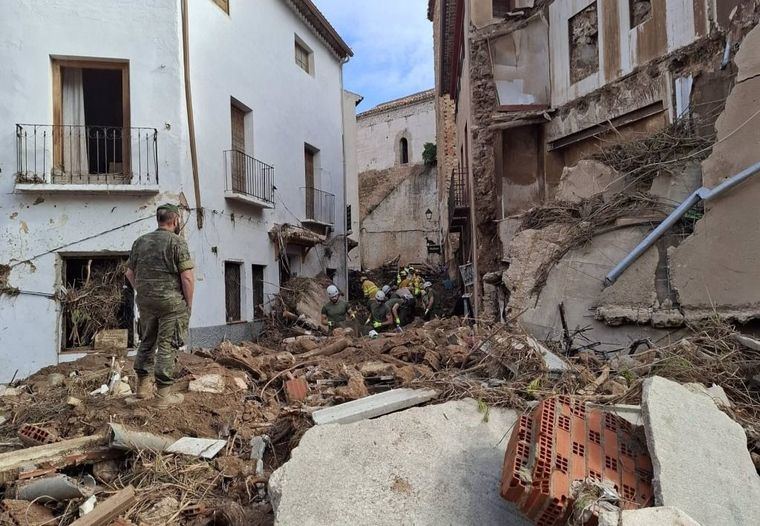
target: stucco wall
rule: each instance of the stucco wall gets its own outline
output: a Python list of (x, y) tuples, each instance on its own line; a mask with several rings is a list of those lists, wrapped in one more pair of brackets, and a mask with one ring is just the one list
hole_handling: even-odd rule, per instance
[(357, 146), (359, 166), (359, 173), (369, 170), (381, 170), (400, 164), (399, 144), (402, 137), (407, 137), (409, 148), (409, 163), (421, 163), (425, 143), (435, 143), (436, 118), (434, 98), (432, 94), (423, 101), (375, 113), (371, 110), (358, 116), (358, 137)]
[[(361, 96), (348, 91), (344, 91), (343, 107), (346, 175), (346, 184), (347, 206), (351, 205), (352, 217), (351, 224), (346, 226), (351, 233), (349, 238), (358, 243), (360, 239), (360, 214), (359, 191), (357, 148), (358, 129), (356, 118), (356, 106), (362, 100)], [(348, 253), (348, 268), (355, 270), (361, 269), (361, 250), (357, 247)]]
[[(416, 262), (440, 263), (441, 258), (437, 255), (428, 256), (426, 237), (438, 244), (438, 226), (436, 176), (436, 171), (433, 166), (420, 170), (416, 170), (399, 184), (362, 222), (362, 260), (365, 268), (376, 268), (388, 260), (400, 255), (400, 264)], [(432, 211), (432, 219), (428, 220), (426, 216), (426, 210)]]
[[(0, 263), (13, 263), (51, 252), (12, 269), (9, 284), (24, 291), (53, 294), (60, 283), (60, 256), (69, 253), (127, 253), (136, 237), (155, 228), (154, 217), (156, 204), (185, 196), (191, 208), (195, 207), (184, 101), (179, 4), (176, 0), (136, 0), (128, 3), (89, 1), (75, 3), (44, 0), (33, 2), (4, 2), (0, 8), (0, 62), (3, 66), (3, 81), (0, 85), (0, 209), (0, 234), (6, 242), (0, 248)], [(278, 0), (254, 2), (233, 1), (229, 16), (212, 1), (190, 2), (191, 73), (202, 202), (205, 212), (204, 229), (197, 230), (195, 212), (189, 214), (184, 232), (196, 264), (197, 286), (191, 326), (195, 335), (225, 334), (224, 271), (224, 261), (242, 262), (242, 319), (253, 320), (251, 264), (265, 265), (265, 300), (279, 288), (279, 269), (267, 234), (273, 224), (304, 220), (304, 142), (319, 149), (316, 186), (335, 195), (335, 226), (330, 238), (332, 257), (328, 259), (322, 246), (309, 252), (301, 267), (309, 275), (343, 265), (342, 234), (345, 230), (343, 166), (341, 63), (286, 3)], [(158, 128), (159, 194), (131, 196), (13, 193), (16, 164), (15, 123), (53, 124), (50, 56), (126, 59), (130, 61), (131, 125)], [(59, 306), (48, 298), (24, 294), (17, 297), (0, 296), (0, 382), (7, 381), (17, 368), (19, 378), (68, 356), (59, 356)], [(252, 109), (246, 152), (275, 167), (276, 209), (264, 210), (225, 199), (225, 171), (223, 151), (231, 149), (231, 96)], [(314, 51), (314, 75), (307, 74), (294, 63), (293, 50), (296, 35)]]

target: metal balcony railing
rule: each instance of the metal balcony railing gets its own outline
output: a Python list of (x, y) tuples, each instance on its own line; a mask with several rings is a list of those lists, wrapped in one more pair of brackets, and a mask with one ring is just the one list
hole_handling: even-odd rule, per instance
[(17, 166), (17, 183), (154, 185), (158, 184), (158, 133), (156, 128), (71, 125), (16, 124)]
[(270, 204), (274, 206), (274, 167), (256, 159), (238, 150), (229, 150), (224, 152), (226, 172), (226, 190), (252, 197)]
[(470, 205), (469, 198), (469, 188), (467, 178), (467, 168), (455, 168), (452, 172), (449, 191), (449, 215), (451, 226), (462, 226), (469, 216), (469, 209)]
[(305, 210), (306, 212), (305, 221), (329, 225), (334, 225), (335, 221), (335, 195), (312, 187), (302, 187), (305, 199)]

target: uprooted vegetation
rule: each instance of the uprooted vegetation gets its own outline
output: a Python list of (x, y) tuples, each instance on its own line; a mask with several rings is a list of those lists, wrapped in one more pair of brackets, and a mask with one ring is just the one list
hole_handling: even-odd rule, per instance
[[(567, 358), (566, 370), (549, 370), (541, 355), (545, 350), (515, 325), (496, 325), (483, 331), (454, 318), (415, 325), (402, 334), (389, 334), (377, 339), (362, 338), (340, 331), (330, 337), (279, 335), (279, 344), (268, 347), (251, 342), (238, 345), (223, 343), (219, 348), (180, 355), (177, 389), (187, 392), (184, 404), (159, 411), (150, 400), (127, 405), (123, 397), (90, 393), (102, 384), (107, 384), (114, 370), (114, 359), (107, 353), (91, 355), (76, 362), (46, 368), (15, 386), (14, 395), (0, 397), (0, 407), (8, 420), (0, 426), (0, 451), (11, 447), (22, 424), (34, 424), (64, 439), (100, 433), (112, 422), (161, 435), (221, 438), (226, 445), (214, 460), (143, 451), (91, 460), (96, 465), (63, 470), (74, 477), (94, 471), (106, 495), (133, 484), (139, 499), (123, 516), (134, 522), (193, 524), (266, 524), (272, 521), (266, 486), (269, 475), (287, 460), (302, 436), (312, 425), (311, 411), (398, 387), (433, 388), (439, 392), (434, 402), (466, 398), (478, 400), (485, 414), (489, 405), (526, 410), (533, 401), (560, 394), (573, 395), (586, 402), (639, 404), (643, 379), (655, 374), (681, 382), (717, 383), (724, 388), (733, 406), (723, 409), (746, 428), (752, 452), (760, 452), (760, 389), (749, 380), (760, 363), (760, 354), (735, 341), (733, 328), (717, 322), (695, 328), (690, 337), (609, 360), (589, 350)], [(271, 445), (264, 455), (263, 472), (256, 472), (256, 461), (251, 459), (253, 438), (265, 436)], [(66, 525), (73, 517), (79, 501), (48, 505)], [(215, 392), (198, 392), (191, 382), (210, 376), (222, 378)], [(301, 400), (288, 387), (291, 378), (304, 380), (308, 390)], [(125, 360), (123, 373), (131, 373), (131, 360)]]

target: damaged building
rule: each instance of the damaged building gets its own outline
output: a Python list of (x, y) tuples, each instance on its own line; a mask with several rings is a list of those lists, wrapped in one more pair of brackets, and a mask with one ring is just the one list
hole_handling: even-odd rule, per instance
[[(539, 338), (586, 344), (604, 352), (624, 348), (641, 339), (657, 340), (677, 328), (713, 315), (743, 323), (760, 317), (755, 284), (758, 280), (753, 243), (754, 191), (760, 180), (747, 180), (740, 189), (705, 198), (709, 190), (758, 162), (757, 91), (757, 7), (754, 1), (714, 1), (430, 0), (428, 16), (434, 25), (439, 128), (453, 104), (455, 139), (446, 161), (454, 165), (449, 181), (439, 179), (439, 192), (448, 193), (448, 220), (443, 225), (448, 257), (468, 269), (479, 318), (493, 320), (516, 316)], [(630, 256), (648, 235), (697, 190), (707, 189), (652, 243)]]
[(439, 220), (435, 95), (433, 89), (385, 103), (359, 114), (356, 119), (357, 125), (356, 152), (358, 165), (361, 266), (370, 270), (398, 257), (401, 264), (414, 263), (439, 264), (442, 260), (441, 235)]
[[(184, 233), (197, 269), (196, 299), (190, 322), (191, 345), (203, 346), (252, 338), (262, 313), (288, 277), (326, 274), (345, 289), (347, 277), (344, 162), (342, 107), (342, 66), (353, 53), (311, 0), (270, 0), (255, 2), (153, 0), (129, 2), (14, 2), (3, 6), (1, 57), (4, 81), (0, 86), (0, 130), (1, 209), (0, 288), (0, 383), (24, 376), (41, 367), (76, 358), (98, 346), (98, 334), (111, 331), (107, 344), (131, 348), (136, 345), (134, 295), (126, 286), (121, 269), (135, 238), (154, 229), (156, 206), (169, 201), (183, 206)], [(107, 312), (94, 319), (92, 302), (80, 291), (95, 284), (109, 291)]]

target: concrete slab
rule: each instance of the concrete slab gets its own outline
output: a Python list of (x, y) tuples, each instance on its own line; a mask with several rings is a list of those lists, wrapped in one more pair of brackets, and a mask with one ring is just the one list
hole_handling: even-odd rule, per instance
[(676, 506), (704, 526), (719, 526), (731, 524), (736, 526), (760, 524), (760, 481), (746, 446), (747, 438), (741, 426), (719, 410), (709, 397), (691, 392), (681, 384), (659, 377), (645, 379), (643, 386), (642, 408), (649, 451), (654, 469), (655, 503), (661, 506)]
[(498, 526), (531, 524), (499, 496), (499, 486), (508, 433), (518, 416), (514, 411), (491, 408), (486, 422), (473, 399), (411, 409), (379, 418), (346, 425), (317, 426), (308, 430), (292, 453), (292, 458), (271, 476), (269, 486), (275, 513), (275, 524), (308, 526), (372, 524), (376, 526), (405, 525), (425, 526), (456, 525)]
[(552, 352), (537, 340), (527, 335), (526, 340), (529, 346), (543, 357), (547, 369), (551, 372), (561, 372), (571, 369), (567, 362), (557, 355)]
[(403, 389), (395, 389), (316, 411), (312, 415), (314, 422), (319, 425), (336, 423), (343, 424), (351, 423), (366, 419), (373, 418), (418, 405), (426, 402), (438, 395), (437, 391), (429, 389), (422, 389), (418, 390), (402, 388)]
[(625, 510), (621, 514), (619, 526), (700, 526), (700, 524), (683, 511), (676, 507), (653, 507), (636, 510)]

